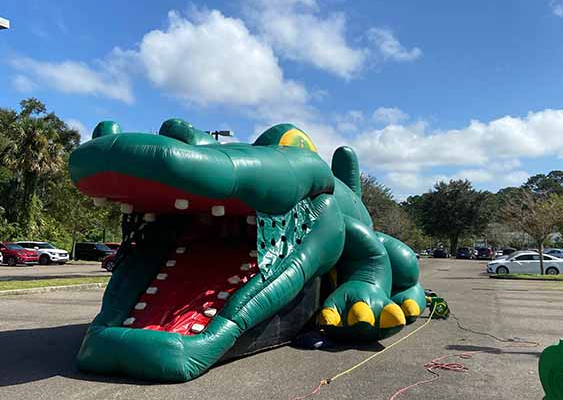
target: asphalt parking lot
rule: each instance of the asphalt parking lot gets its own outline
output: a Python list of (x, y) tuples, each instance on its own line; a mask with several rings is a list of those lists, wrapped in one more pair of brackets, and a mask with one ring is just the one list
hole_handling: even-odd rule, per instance
[(85, 277), (111, 275), (101, 267), (101, 262), (84, 262), (82, 263), (74, 262), (63, 265), (56, 264), (52, 265), (14, 266), (0, 265), (0, 281), (7, 280), (17, 280), (38, 279), (57, 278), (80, 277)]
[[(387, 399), (398, 389), (430, 376), (422, 366), (435, 357), (467, 351), (482, 351), (470, 359), (459, 360), (453, 357), (448, 361), (460, 361), (470, 369), (466, 372), (441, 372), (441, 378), (433, 383), (415, 388), (397, 399), (541, 399), (543, 395), (537, 372), (538, 358), (543, 348), (558, 341), (563, 334), (563, 282), (513, 281), (490, 279), (483, 274), (484, 262), (430, 259), (421, 261), (423, 284), (446, 298), (454, 312), (465, 326), (502, 337), (517, 337), (539, 342), (541, 347), (509, 347), (490, 338), (460, 330), (453, 319), (435, 321), (412, 337), (348, 375), (342, 377), (322, 389), (316, 399)], [(116, 378), (83, 374), (75, 369), (74, 358), (88, 324), (99, 309), (102, 290), (64, 291), (33, 295), (8, 296), (0, 298), (0, 346), (2, 357), (0, 368), (0, 399), (165, 399), (289, 399), (310, 392), (322, 378), (332, 377), (382, 348), (376, 345), (327, 351), (298, 349), (286, 346), (218, 366), (194, 381), (183, 384), (161, 385)], [(394, 337), (380, 343), (387, 346), (425, 321), (421, 320)]]

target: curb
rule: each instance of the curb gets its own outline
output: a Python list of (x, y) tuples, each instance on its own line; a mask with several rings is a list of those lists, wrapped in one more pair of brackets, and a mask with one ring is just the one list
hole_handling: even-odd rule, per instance
[(504, 275), (499, 276), (497, 275), (491, 275), (488, 277), (492, 279), (507, 280), (513, 280), (534, 281), (542, 281), (559, 282), (563, 282), (563, 280), (559, 279), (551, 279), (538, 277), (534, 278), (512, 277)]
[(81, 290), (90, 289), (105, 288), (107, 285), (107, 283), (90, 283), (88, 284), (77, 284), (73, 285), (53, 286), (40, 287), (36, 288), (18, 289), (6, 290), (0, 291), (0, 296), (22, 295), (42, 293), (58, 291), (66, 291)]

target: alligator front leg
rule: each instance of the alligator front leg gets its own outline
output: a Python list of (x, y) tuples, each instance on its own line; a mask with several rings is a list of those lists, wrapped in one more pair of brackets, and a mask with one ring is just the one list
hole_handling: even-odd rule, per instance
[(385, 338), (399, 331), (406, 323), (405, 316), (401, 308), (391, 300), (392, 277), (391, 262), (387, 251), (383, 243), (372, 229), (358, 220), (345, 215), (346, 237), (344, 251), (338, 265), (338, 279), (339, 285), (326, 300), (319, 316), (319, 323), (330, 335), (338, 337), (371, 340)]

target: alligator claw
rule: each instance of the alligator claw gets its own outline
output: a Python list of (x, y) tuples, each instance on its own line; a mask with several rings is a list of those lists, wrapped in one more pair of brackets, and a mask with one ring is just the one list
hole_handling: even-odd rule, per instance
[(347, 322), (349, 326), (355, 325), (360, 322), (364, 322), (370, 324), (368, 325), (374, 326), (375, 322), (375, 317), (369, 305), (364, 302), (359, 301), (353, 304), (348, 313)]

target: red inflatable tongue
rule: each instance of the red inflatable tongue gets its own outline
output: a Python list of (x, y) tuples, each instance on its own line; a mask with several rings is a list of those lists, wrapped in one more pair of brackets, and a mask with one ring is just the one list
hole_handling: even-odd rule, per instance
[(256, 251), (249, 246), (241, 243), (224, 244), (220, 243), (198, 242), (187, 244), (180, 242), (161, 268), (159, 273), (143, 294), (128, 318), (124, 322), (124, 326), (172, 332), (188, 335), (196, 334), (204, 330), (214, 316), (219, 313), (231, 295), (248, 281), (258, 270), (256, 263)]

